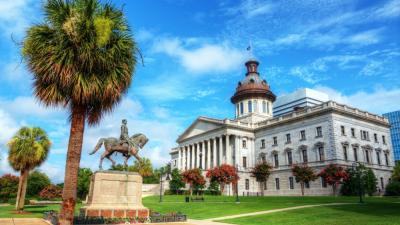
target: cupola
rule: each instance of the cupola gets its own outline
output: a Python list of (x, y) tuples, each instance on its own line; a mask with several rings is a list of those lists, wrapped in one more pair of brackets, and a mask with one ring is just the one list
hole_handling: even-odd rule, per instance
[(236, 116), (237, 118), (250, 115), (258, 115), (267, 118), (272, 117), (272, 103), (275, 101), (276, 97), (272, 92), (267, 82), (261, 78), (259, 74), (258, 69), (259, 62), (254, 59), (249, 59), (245, 64), (247, 71), (245, 78), (238, 83), (236, 90), (234, 94), (231, 98), (231, 102), (236, 105)]

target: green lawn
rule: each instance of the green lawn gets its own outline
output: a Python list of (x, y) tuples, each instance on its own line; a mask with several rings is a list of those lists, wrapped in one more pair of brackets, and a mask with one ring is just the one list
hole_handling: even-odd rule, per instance
[(380, 202), (371, 201), (370, 203), (352, 205), (332, 206), (324, 206), (316, 208), (308, 208), (268, 214), (225, 220), (220, 222), (244, 225), (262, 225), (266, 224), (271, 225), (282, 224), (289, 225), (293, 224), (300, 225), (359, 225), (370, 225), (374, 224), (379, 225), (391, 225), (400, 224), (400, 203)]
[[(34, 205), (26, 205), (23, 214), (17, 214), (14, 209), (15, 209), (15, 205), (4, 206), (0, 206), (0, 218), (41, 218), (43, 217), (43, 213), (50, 210), (59, 211), (60, 207), (60, 205), (55, 204), (53, 205), (36, 206)], [(76, 212), (77, 214), (79, 209), (81, 205), (81, 204), (77, 204), (76, 208)]]
[[(198, 219), (202, 219), (220, 217), (230, 215), (260, 211), (272, 209), (283, 208), (302, 205), (327, 203), (340, 202), (358, 202), (358, 197), (277, 197), (240, 197), (240, 204), (235, 203), (235, 197), (219, 196), (214, 197), (208, 196), (205, 197), (205, 202), (196, 202), (184, 203), (184, 196), (164, 196), (164, 202), (160, 203), (158, 201), (158, 196), (150, 196), (143, 199), (143, 204), (152, 210), (163, 213), (172, 212), (181, 212), (187, 214), (189, 218)], [(400, 201), (400, 199), (374, 197), (366, 198), (366, 202), (380, 202), (384, 203), (387, 202)]]

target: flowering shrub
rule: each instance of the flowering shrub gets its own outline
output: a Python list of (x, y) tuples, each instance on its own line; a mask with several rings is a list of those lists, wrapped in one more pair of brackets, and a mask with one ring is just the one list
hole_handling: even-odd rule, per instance
[(335, 196), (336, 194), (336, 190), (338, 185), (339, 185), (349, 178), (349, 174), (346, 172), (344, 168), (335, 164), (330, 164), (320, 171), (319, 176), (320, 176), (324, 179), (327, 184), (332, 185), (333, 193)]
[(189, 184), (190, 188), (190, 194), (191, 196), (193, 192), (193, 188), (199, 188), (203, 187), (206, 182), (203, 175), (201, 174), (201, 170), (197, 168), (195, 169), (193, 169), (185, 171), (182, 173), (183, 181), (188, 184)]
[(251, 171), (251, 176), (257, 179), (256, 180), (258, 183), (259, 181), (260, 189), (261, 191), (262, 189), (262, 195), (264, 195), (263, 190), (264, 192), (264, 189), (262, 185), (263, 184), (267, 181), (273, 167), (269, 164), (265, 162), (260, 162), (262, 163), (258, 163)]
[(46, 187), (39, 193), (39, 195), (42, 199), (46, 199), (48, 200), (61, 197), (62, 193), (62, 189), (59, 187), (54, 185), (50, 185)]
[(221, 193), (223, 193), (226, 184), (234, 183), (234, 184), (239, 180), (239, 176), (238, 175), (235, 167), (227, 164), (224, 164), (218, 167), (215, 167), (207, 171), (206, 176), (206, 177), (210, 179), (210, 182), (217, 182), (221, 185), (220, 186)]
[(19, 178), (16, 176), (10, 174), (6, 174), (0, 177), (0, 200), (1, 202), (5, 202), (7, 201), (11, 198), (15, 197), (16, 194), (18, 189)]
[(302, 164), (304, 165), (295, 165), (292, 167), (292, 171), (293, 175), (295, 178), (296, 182), (300, 183), (301, 188), (302, 196), (304, 196), (304, 184), (317, 179), (318, 177), (318, 176), (311, 167), (307, 166), (307, 164)]

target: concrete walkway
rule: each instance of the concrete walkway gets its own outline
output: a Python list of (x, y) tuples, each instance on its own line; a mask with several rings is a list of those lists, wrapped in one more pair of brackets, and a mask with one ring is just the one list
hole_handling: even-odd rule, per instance
[(38, 218), (0, 218), (0, 225), (50, 225), (42, 219)]
[[(327, 204), (307, 205), (291, 207), (278, 209), (268, 210), (255, 212), (249, 213), (239, 214), (228, 216), (213, 218), (207, 219), (202, 221), (217, 221), (221, 220), (232, 219), (242, 217), (259, 215), (264, 214), (268, 214), (278, 212), (293, 210), (298, 209), (315, 207), (324, 206), (346, 205), (349, 204), (358, 204), (356, 203), (327, 203)], [(226, 225), (226, 223), (218, 223), (220, 224), (224, 224)]]

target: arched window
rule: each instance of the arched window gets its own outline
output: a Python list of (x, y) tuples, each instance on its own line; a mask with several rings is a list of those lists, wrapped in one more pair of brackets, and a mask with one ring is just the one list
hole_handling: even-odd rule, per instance
[(239, 116), (240, 114), (240, 107), (238, 103), (236, 106), (236, 115)]
[(244, 112), (244, 107), (243, 102), (240, 102), (240, 114), (242, 115)]
[(252, 102), (250, 99), (248, 102), (248, 112), (251, 113), (252, 111)]
[(267, 105), (266, 101), (263, 101), (262, 103), (262, 107), (263, 113), (267, 113)]

